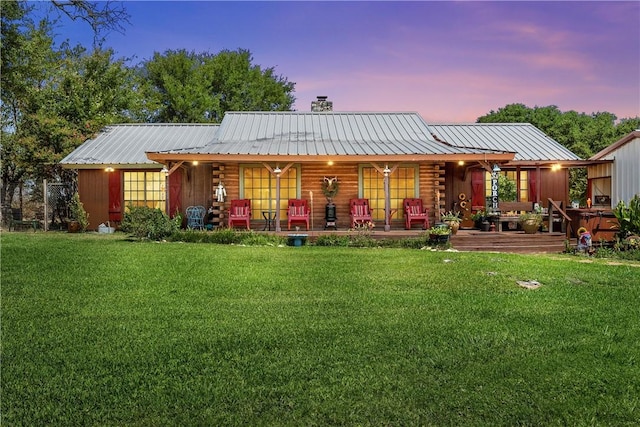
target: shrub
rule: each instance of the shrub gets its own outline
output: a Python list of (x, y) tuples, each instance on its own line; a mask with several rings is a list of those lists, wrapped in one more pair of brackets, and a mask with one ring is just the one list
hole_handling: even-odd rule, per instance
[(614, 209), (613, 212), (619, 224), (619, 237), (623, 239), (632, 235), (640, 235), (640, 197), (637, 193), (630, 201), (628, 206), (621, 200)]
[(89, 224), (89, 216), (84, 208), (83, 204), (80, 199), (78, 192), (75, 192), (72, 197), (70, 205), (70, 214), (71, 220), (77, 221), (79, 223), (81, 231), (85, 232)]
[(340, 236), (336, 234), (326, 234), (318, 236), (315, 242), (315, 245), (320, 246), (332, 246), (345, 247), (349, 246), (350, 240), (348, 236)]
[(262, 234), (251, 232), (235, 230), (230, 228), (222, 228), (211, 231), (189, 230), (178, 230), (171, 234), (168, 240), (176, 242), (200, 243), (221, 244), (242, 244), (250, 246), (275, 246), (282, 245), (287, 241), (285, 237), (279, 236), (272, 234)]
[(429, 241), (429, 234), (423, 233), (420, 237), (414, 238), (406, 238), (398, 240), (399, 247), (411, 249), (420, 249), (426, 246), (432, 245)]
[(239, 232), (241, 243), (248, 246), (277, 246), (286, 244), (287, 238), (273, 234), (262, 234), (251, 232)]
[(137, 238), (142, 239), (160, 240), (169, 236), (179, 230), (182, 219), (180, 215), (176, 215), (173, 219), (158, 209), (151, 208), (143, 206), (139, 207), (129, 206), (121, 224), (121, 230), (132, 235)]

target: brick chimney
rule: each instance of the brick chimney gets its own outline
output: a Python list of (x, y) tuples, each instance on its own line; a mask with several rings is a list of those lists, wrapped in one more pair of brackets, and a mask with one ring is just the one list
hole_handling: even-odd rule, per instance
[(317, 100), (316, 101), (312, 101), (311, 106), (311, 111), (314, 112), (322, 112), (333, 111), (333, 105), (332, 101), (327, 101), (328, 96), (317, 96)]

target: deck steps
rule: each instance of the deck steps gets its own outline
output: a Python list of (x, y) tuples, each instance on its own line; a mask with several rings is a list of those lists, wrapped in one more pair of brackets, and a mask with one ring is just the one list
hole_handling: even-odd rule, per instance
[(462, 251), (485, 251), (519, 253), (562, 253), (565, 249), (566, 234), (562, 233), (546, 233), (526, 234), (522, 231), (504, 232), (483, 232), (475, 230), (465, 230), (450, 237), (452, 248)]

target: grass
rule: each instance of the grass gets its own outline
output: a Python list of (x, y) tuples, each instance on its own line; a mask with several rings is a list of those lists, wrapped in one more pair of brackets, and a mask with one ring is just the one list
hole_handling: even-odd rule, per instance
[[(47, 233), (2, 233), (2, 425), (530, 425), (637, 425), (640, 415), (640, 269), (637, 262), (620, 262), (618, 266), (599, 259), (586, 263), (579, 257), (324, 247), (251, 247), (181, 243), (143, 243), (126, 241), (122, 235), (82, 235)], [(515, 280), (537, 280), (543, 284), (537, 291), (518, 287)]]

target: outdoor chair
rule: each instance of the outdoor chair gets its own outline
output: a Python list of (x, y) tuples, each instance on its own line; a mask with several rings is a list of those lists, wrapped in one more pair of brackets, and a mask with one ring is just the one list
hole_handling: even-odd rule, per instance
[(187, 224), (187, 228), (192, 229), (204, 229), (204, 218), (206, 211), (204, 206), (190, 206), (186, 208)]
[(291, 224), (297, 222), (299, 223), (304, 222), (306, 225), (306, 229), (309, 230), (310, 210), (307, 200), (303, 199), (288, 199), (288, 208), (287, 212), (288, 220), (288, 230), (292, 229), (291, 228)]
[(405, 221), (405, 229), (411, 229), (412, 223), (417, 222), (421, 223), (423, 229), (428, 229), (430, 225), (429, 220), (429, 208), (423, 206), (422, 200), (419, 198), (405, 198), (403, 201), (403, 205)]
[(251, 229), (250, 228), (251, 210), (251, 199), (237, 199), (235, 200), (231, 200), (231, 205), (229, 209), (229, 214), (228, 227), (233, 228), (234, 224), (241, 224), (246, 226), (247, 230)]
[(370, 207), (368, 199), (350, 199), (350, 208), (351, 228), (355, 228), (358, 223), (360, 225), (367, 222), (372, 222), (372, 211)]

